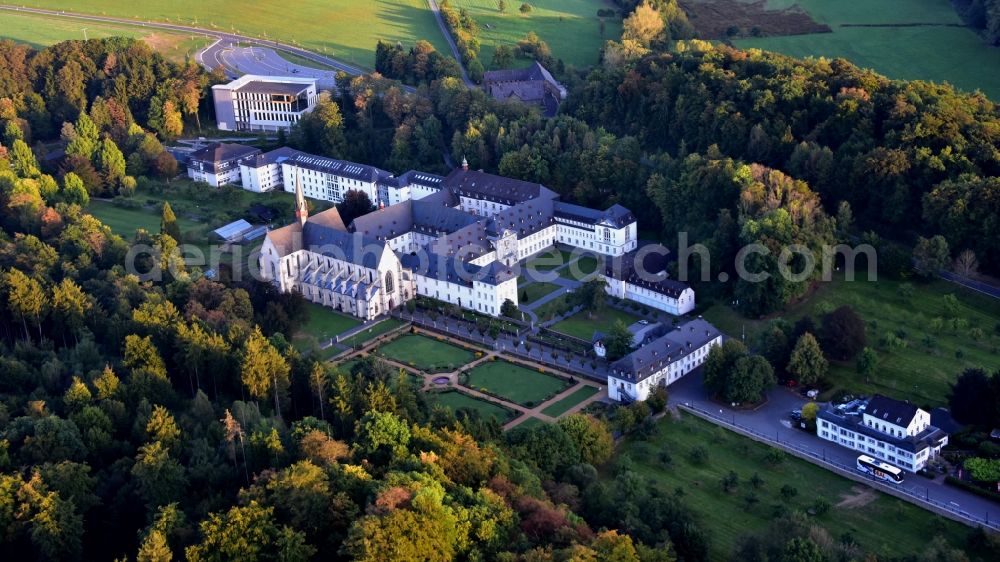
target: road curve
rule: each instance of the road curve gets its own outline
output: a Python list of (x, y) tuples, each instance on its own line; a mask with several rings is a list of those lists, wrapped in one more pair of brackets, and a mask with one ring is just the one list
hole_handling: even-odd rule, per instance
[(462, 78), (467, 87), (472, 88), (476, 88), (476, 86), (469, 78), (457, 45), (441, 14), (438, 6), (436, 0), (428, 0), (428, 5), (434, 16), (443, 35), (448, 43), (459, 66)]
[[(202, 35), (217, 40), (196, 57), (197, 61), (208, 68), (213, 68), (212, 64), (218, 60), (216, 53), (228, 43), (248, 43), (267, 47), (297, 55), (305, 59), (337, 69), (351, 75), (364, 75), (367, 71), (327, 56), (280, 42), (232, 33), (186, 25), (103, 16), (37, 8), (0, 4), (0, 10), (30, 13), (48, 16), (152, 28)], [(415, 93), (415, 88), (403, 86), (406, 91)]]

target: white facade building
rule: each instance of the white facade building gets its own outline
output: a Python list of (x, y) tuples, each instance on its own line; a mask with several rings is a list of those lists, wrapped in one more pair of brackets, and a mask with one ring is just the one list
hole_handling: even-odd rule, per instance
[(863, 413), (843, 414), (830, 409), (821, 410), (817, 416), (817, 435), (822, 439), (833, 442), (887, 462), (910, 472), (915, 472), (925, 467), (930, 460), (936, 457), (948, 442), (948, 434), (931, 424), (931, 414), (910, 403), (876, 395), (868, 403)]
[(608, 377), (608, 395), (612, 400), (624, 402), (645, 401), (657, 386), (668, 386), (704, 363), (711, 348), (722, 343), (722, 333), (710, 323), (699, 317), (679, 325), (675, 329), (639, 348), (621, 359), (612, 363)]
[(192, 152), (187, 163), (187, 174), (190, 179), (206, 183), (214, 187), (241, 182), (241, 163), (255, 158), (261, 153), (259, 149), (238, 144), (212, 143), (203, 148)]
[(679, 316), (689, 313), (695, 308), (695, 293), (687, 284), (666, 277), (664, 262), (658, 258), (665, 254), (646, 253), (644, 249), (605, 262), (603, 276), (606, 282), (606, 290), (609, 294), (618, 298), (632, 301)]
[[(367, 318), (383, 313), (420, 294), (490, 315), (499, 315), (506, 300), (518, 305), (517, 263), (561, 242), (601, 258), (626, 256), (636, 248), (636, 224), (631, 212), (617, 204), (602, 212), (558, 201), (558, 195), (541, 185), (470, 170), (465, 165), (445, 177), (414, 171), (396, 177), (378, 168), (286, 150), (282, 154), (268, 153), (241, 167), (245, 185), (256, 191), (274, 189), (280, 176), (282, 189), (295, 192), (298, 200), (308, 197), (339, 203), (351, 188), (366, 193), (380, 208), (345, 225), (333, 209), (270, 233), (262, 249), (261, 265), (265, 275), (283, 290), (297, 290), (312, 300)], [(393, 295), (386, 291), (388, 273), (393, 272)], [(334, 294), (351, 293), (347, 301)], [(396, 255), (396, 261), (382, 257), (388, 254)], [(367, 253), (377, 253), (377, 261)]]
[(219, 130), (232, 131), (269, 131), (288, 130), (306, 114), (314, 109), (317, 103), (316, 79), (301, 77), (245, 75), (227, 84), (220, 84), (212, 87), (217, 124)]

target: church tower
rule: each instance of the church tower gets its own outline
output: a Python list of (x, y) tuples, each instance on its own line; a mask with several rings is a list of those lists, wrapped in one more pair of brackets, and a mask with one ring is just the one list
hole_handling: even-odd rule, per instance
[(308, 207), (303, 194), (298, 166), (296, 168), (295, 194), (296, 206), (295, 215), (300, 225), (304, 226), (308, 218)]

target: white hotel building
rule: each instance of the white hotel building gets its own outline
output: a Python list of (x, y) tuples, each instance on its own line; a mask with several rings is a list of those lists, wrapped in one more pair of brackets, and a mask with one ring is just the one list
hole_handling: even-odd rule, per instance
[(253, 131), (272, 132), (289, 129), (317, 105), (317, 92), (316, 79), (301, 77), (245, 75), (227, 84), (220, 84), (212, 87), (213, 97), (218, 129), (226, 131)]
[(930, 460), (936, 457), (948, 442), (948, 434), (931, 424), (931, 414), (910, 403), (876, 395), (868, 403), (865, 410), (859, 414), (840, 413), (832, 409), (823, 409), (817, 415), (817, 434), (820, 438), (860, 452), (884, 461), (910, 472), (915, 472), (925, 467)]
[(722, 344), (722, 333), (710, 323), (699, 317), (682, 324), (658, 338), (640, 347), (612, 364), (608, 378), (608, 394), (610, 399), (622, 402), (645, 401), (657, 386), (668, 386), (704, 363), (712, 347)]

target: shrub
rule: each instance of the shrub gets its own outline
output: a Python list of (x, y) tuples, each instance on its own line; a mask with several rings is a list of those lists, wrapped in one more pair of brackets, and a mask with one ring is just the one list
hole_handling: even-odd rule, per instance
[(775, 465), (779, 464), (784, 461), (785, 457), (785, 453), (778, 449), (774, 448), (770, 448), (765, 455), (764, 459), (768, 464)]
[(819, 498), (813, 503), (812, 510), (817, 516), (821, 516), (828, 512), (831, 506), (830, 502), (824, 498)]
[(708, 462), (709, 456), (709, 452), (707, 448), (701, 445), (695, 445), (689, 452), (688, 459), (694, 464), (699, 465), (703, 465)]
[(780, 493), (782, 497), (786, 502), (797, 496), (798, 492), (796, 487), (786, 484), (780, 489)]

